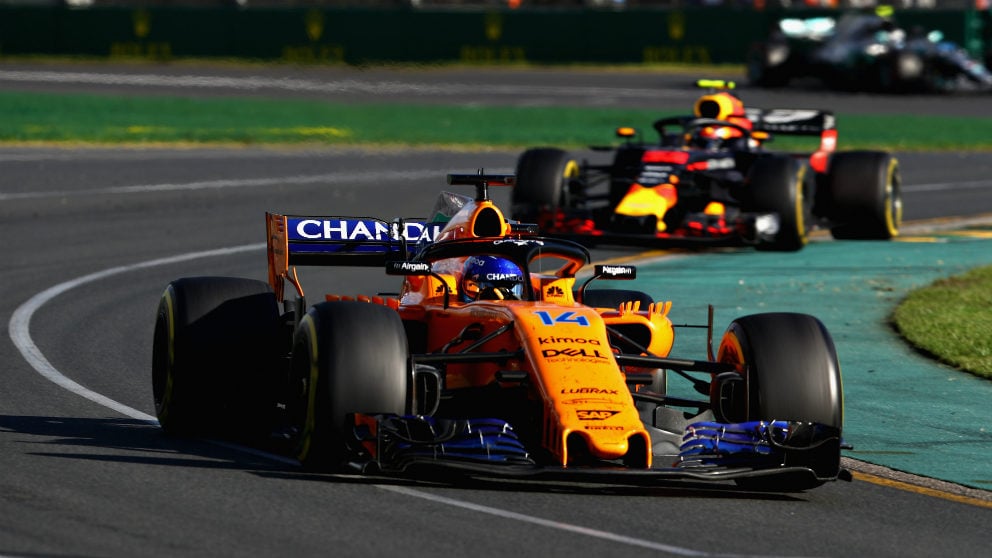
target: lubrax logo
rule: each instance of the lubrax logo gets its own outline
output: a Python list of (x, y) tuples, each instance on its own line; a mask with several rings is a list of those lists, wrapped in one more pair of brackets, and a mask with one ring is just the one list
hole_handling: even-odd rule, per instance
[(596, 339), (576, 338), (566, 337), (538, 337), (539, 345), (568, 343), (575, 344), (586, 344), (600, 346), (602, 341)]
[(551, 358), (563, 356), (568, 357), (582, 357), (600, 359), (605, 359), (607, 358), (595, 349), (575, 348), (568, 348), (564, 349), (546, 349), (542, 350), (542, 355), (546, 358)]
[(577, 417), (581, 420), (605, 420), (617, 414), (620, 411), (604, 410), (576, 410)]
[(588, 394), (611, 395), (618, 395), (618, 391), (613, 389), (608, 389), (593, 387), (583, 387), (581, 388), (566, 388), (561, 390), (561, 394), (569, 395), (580, 394)]

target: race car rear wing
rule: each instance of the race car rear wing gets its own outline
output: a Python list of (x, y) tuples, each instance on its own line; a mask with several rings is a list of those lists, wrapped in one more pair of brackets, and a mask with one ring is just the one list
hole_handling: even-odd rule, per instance
[(830, 111), (811, 109), (746, 109), (747, 117), (752, 121), (753, 131), (773, 134), (801, 136), (817, 136), (821, 139), (818, 148), (809, 155), (809, 163), (816, 173), (826, 173), (829, 157), (837, 149), (837, 132), (834, 114)]
[(785, 135), (807, 135), (812, 136), (821, 135), (825, 132), (836, 129), (835, 117), (831, 111), (812, 109), (762, 109), (750, 108), (745, 110), (747, 118), (753, 122), (753, 130)]
[(406, 260), (425, 243), (432, 243), (446, 223), (444, 221), (408, 220), (400, 219), (389, 221), (375, 218), (303, 216), (294, 216), (266, 213), (267, 243), (269, 282), (277, 296), (277, 300), (282, 300), (284, 279), (291, 282), (302, 293), (293, 265), (329, 266), (366, 266), (381, 267), (391, 260)]

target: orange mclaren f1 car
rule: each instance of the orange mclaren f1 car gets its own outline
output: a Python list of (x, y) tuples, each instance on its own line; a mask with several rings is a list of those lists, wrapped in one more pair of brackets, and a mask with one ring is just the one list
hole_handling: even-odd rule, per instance
[[(667, 117), (653, 122), (660, 141), (644, 141), (633, 127), (616, 128), (622, 145), (591, 148), (612, 155), (608, 162), (580, 162), (565, 150), (551, 147), (528, 148), (518, 159), (516, 174), (518, 182), (512, 193), (511, 218), (540, 224), (542, 233), (572, 239), (590, 245), (605, 243), (636, 245), (752, 245), (765, 250), (796, 251), (806, 245), (809, 233), (816, 227), (828, 228), (836, 239), (890, 239), (898, 234), (902, 213), (900, 165), (893, 155), (880, 151), (838, 151), (835, 118), (830, 111), (798, 109), (748, 109), (731, 90), (732, 82), (701, 80), (697, 84), (712, 90), (696, 100), (691, 115)], [(775, 136), (812, 136), (820, 141), (813, 152), (772, 151), (769, 147)]]
[[(627, 265), (590, 265), (590, 252), (575, 242), (538, 236), (536, 226), (509, 220), (488, 196), (489, 187), (513, 185), (514, 175), (474, 174), (448, 175), (448, 184), (475, 186), (475, 197), (443, 191), (429, 221), (266, 214), (269, 282), (232, 277), (187, 277), (169, 283), (160, 301), (154, 335), (152, 382), (157, 417), (166, 434), (196, 436), (223, 436), (284, 451), (309, 468), (410, 476), (427, 472), (540, 479), (595, 480), (641, 484), (667, 479), (728, 481), (762, 490), (796, 491), (851, 477), (841, 466), (843, 412), (840, 367), (830, 335), (819, 319), (800, 313), (768, 313), (739, 317), (729, 325), (712, 354), (712, 311), (706, 324), (675, 326), (668, 316), (671, 304), (635, 290), (593, 288), (607, 280), (635, 280), (637, 268)], [(403, 279), (398, 293), (363, 296), (324, 295), (311, 304), (299, 281), (297, 265), (374, 266)], [(710, 335), (703, 360), (672, 355), (678, 327), (705, 327)], [(669, 381), (684, 381), (688, 397), (670, 390)]]

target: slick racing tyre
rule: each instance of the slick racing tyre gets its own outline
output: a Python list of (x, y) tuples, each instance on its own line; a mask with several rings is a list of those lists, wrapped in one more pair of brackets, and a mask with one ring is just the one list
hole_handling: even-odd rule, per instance
[(728, 406), (730, 416), (721, 417), (728, 422), (785, 420), (816, 423), (836, 432), (837, 441), (811, 449), (797, 451), (798, 458), (790, 465), (801, 465), (815, 471), (815, 475), (802, 474), (795, 477), (757, 477), (740, 479), (739, 484), (746, 487), (787, 491), (803, 490), (823, 484), (815, 478), (835, 477), (840, 469), (840, 451), (839, 438), (843, 424), (843, 398), (840, 368), (832, 338), (822, 323), (813, 316), (797, 313), (765, 313), (741, 317), (733, 321), (725, 332), (718, 349), (717, 360), (734, 365), (744, 378), (744, 387), (735, 392), (739, 400)]
[(152, 369), (152, 387), (157, 418), (164, 431), (171, 435), (227, 435), (240, 436), (261, 434), (270, 427), (275, 411), (274, 387), (278, 380), (275, 371), (280, 349), (279, 336), (281, 332), (275, 296), (267, 283), (248, 279), (221, 277), (195, 277), (180, 279), (170, 283), (161, 297), (154, 330)]
[(544, 214), (553, 215), (561, 207), (567, 205), (568, 182), (579, 176), (579, 165), (564, 150), (553, 148), (534, 148), (526, 151), (519, 157), (516, 169), (516, 183), (511, 196), (511, 218), (523, 222), (536, 223), (544, 227), (545, 223), (538, 222)]
[(892, 154), (876, 151), (852, 151), (837, 153), (831, 158), (828, 171), (822, 180), (821, 194), (826, 216), (832, 224), (831, 233), (834, 238), (844, 239), (886, 240), (897, 236), (902, 219), (901, 179), (898, 161)]
[(779, 220), (779, 230), (769, 239), (760, 239), (756, 246), (758, 250), (781, 251), (798, 251), (807, 244), (811, 220), (814, 184), (813, 174), (805, 164), (789, 155), (761, 157), (755, 160), (748, 173), (745, 182), (743, 208), (749, 212), (778, 214)]
[(406, 334), (399, 314), (386, 306), (356, 301), (323, 302), (312, 307), (300, 323), (294, 336), (291, 376), (292, 391), (287, 410), (295, 431), (294, 455), (306, 468), (322, 470), (336, 467), (351, 455), (351, 430), (346, 422), (349, 413), (409, 415), (411, 366)]

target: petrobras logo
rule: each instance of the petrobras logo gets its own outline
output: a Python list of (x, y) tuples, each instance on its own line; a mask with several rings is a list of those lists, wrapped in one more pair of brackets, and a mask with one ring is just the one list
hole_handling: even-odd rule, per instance
[(427, 224), (420, 222), (403, 222), (403, 231), (396, 231), (398, 225), (374, 219), (349, 219), (291, 218), (288, 220), (290, 240), (363, 241), (374, 241), (385, 242), (402, 238), (410, 242), (433, 241), (441, 231), (443, 224)]

